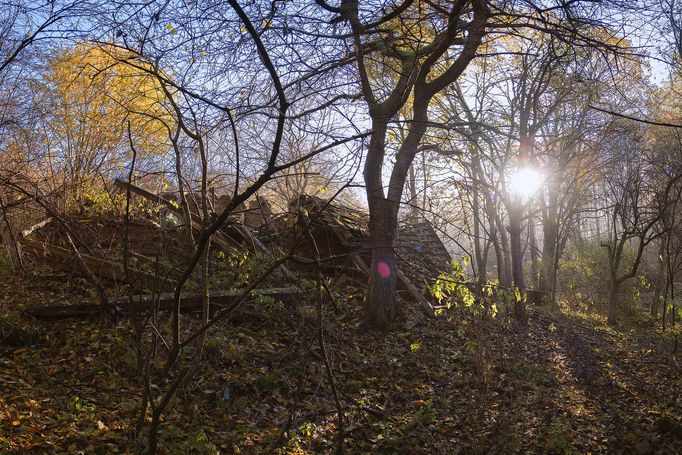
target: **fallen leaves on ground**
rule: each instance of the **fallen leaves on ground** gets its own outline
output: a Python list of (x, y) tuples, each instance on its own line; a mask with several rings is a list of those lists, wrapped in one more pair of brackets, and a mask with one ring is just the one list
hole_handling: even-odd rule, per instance
[[(449, 316), (427, 319), (409, 314), (387, 334), (365, 330), (357, 303), (348, 303), (335, 315), (327, 312), (324, 338), (343, 410), (344, 444), (350, 453), (682, 453), (681, 398), (682, 376), (679, 362), (659, 345), (654, 330), (615, 330), (594, 319), (533, 309), (527, 324), (512, 324), (503, 317), (485, 323), (475, 343), (458, 328), (459, 320)], [(48, 323), (25, 320), (18, 313), (25, 304), (78, 299), (79, 289), (54, 286), (54, 277), (32, 278), (31, 287), (20, 276), (4, 281), (1, 310), (28, 335), (0, 344), (0, 449), (1, 453), (137, 453), (144, 450), (144, 440), (135, 440), (131, 431), (142, 392), (130, 322), (114, 327), (86, 319)], [(336, 448), (338, 417), (317, 338), (317, 318), (313, 308), (278, 309), (259, 321), (223, 324), (210, 334), (201, 371), (173, 402), (160, 428), (163, 453), (331, 453)]]

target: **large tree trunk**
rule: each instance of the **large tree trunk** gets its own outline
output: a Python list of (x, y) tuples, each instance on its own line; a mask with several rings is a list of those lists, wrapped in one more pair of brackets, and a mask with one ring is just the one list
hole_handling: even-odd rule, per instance
[(511, 261), (512, 269), (512, 276), (513, 284), (521, 290), (525, 287), (523, 275), (523, 251), (522, 240), (521, 215), (516, 207), (510, 213), (510, 224), (509, 229)]
[(414, 122), (396, 155), (386, 195), (384, 193), (382, 168), (385, 151), (385, 137), (387, 129), (386, 121), (376, 121), (366, 160), (364, 171), (370, 217), (369, 226), (372, 256), (366, 303), (366, 315), (370, 324), (377, 329), (385, 329), (395, 315), (395, 291), (397, 273), (396, 258), (393, 246), (396, 231), (399, 208), (410, 167), (417, 153), (418, 147), (425, 132), (428, 119), (427, 111), (430, 98), (421, 95), (416, 86), (413, 104)]
[[(522, 230), (521, 224), (522, 216), (522, 205), (520, 200), (512, 201), (512, 208), (509, 213), (510, 219), (510, 224), (509, 228), (512, 266), (512, 277), (514, 286), (522, 293), (525, 287), (523, 276), (523, 265)], [(525, 305), (522, 300), (518, 300), (514, 306), (514, 315), (516, 319), (521, 321), (525, 319)]]
[[(473, 189), (473, 202), (472, 207), (473, 215), (474, 241), (475, 259), (479, 285), (483, 286), (487, 281), (487, 258), (483, 252), (481, 232), (481, 208), (480, 204), (481, 198), (478, 184), (476, 184)], [(471, 147), (470, 151), (475, 154), (472, 157), (472, 165), (475, 169), (480, 168), (480, 163), (475, 163), (479, 161), (477, 152)]]
[[(492, 204), (490, 193), (484, 186), (486, 179), (481, 163), (480, 150), (478, 145), (481, 129), (476, 122), (476, 118), (468, 106), (466, 99), (460, 90), (459, 86), (455, 86), (456, 92), (460, 99), (468, 120), (471, 122), (470, 139), (468, 143), (468, 149), (471, 156), (471, 167), (474, 184), (472, 188), (472, 204), (474, 235), (475, 258), (479, 285), (482, 286), (487, 282), (487, 274), (488, 246), (482, 247), (481, 227), (483, 226), (482, 215), (484, 213), (488, 215), (489, 221), (491, 226), (490, 235), (493, 235), (496, 229), (492, 228), (494, 221), (491, 216)], [(495, 244), (498, 257), (498, 271), (500, 268), (500, 259), (499, 250)], [(485, 241), (490, 242), (495, 240), (489, 238)], [(485, 207), (481, 206), (484, 202)]]
[(557, 218), (558, 200), (558, 188), (551, 176), (547, 186), (547, 204), (543, 211), (542, 221), (543, 233), (543, 243), (539, 286), (542, 291), (553, 294), (553, 290), (555, 283), (556, 270), (555, 269), (558, 264), (557, 258), (558, 254), (557, 248), (558, 244), (558, 222)]
[[(671, 304), (672, 302), (671, 311), (671, 327), (674, 327), (676, 322), (676, 317), (677, 309), (675, 301), (674, 281), (671, 277), (670, 284), (670, 295), (669, 293)], [(678, 336), (675, 337), (675, 342), (677, 343)]]
[(528, 226), (529, 234), (529, 245), (531, 260), (531, 281), (530, 285), (537, 288), (539, 286), (538, 282), (540, 273), (539, 257), (538, 252), (536, 230), (535, 224), (533, 219), (529, 218)]
[[(401, 74), (392, 88), (386, 87), (390, 93), (382, 102), (378, 100), (372, 88), (366, 66), (362, 38), (369, 29), (362, 26), (357, 2), (341, 2), (343, 15), (350, 22), (358, 55), (358, 66), (363, 94), (368, 104), (373, 130), (366, 156), (363, 175), (365, 180), (370, 216), (370, 234), (372, 245), (372, 259), (366, 305), (368, 323), (378, 328), (385, 328), (395, 313), (395, 299), (396, 267), (395, 254), (392, 249), (397, 223), (398, 209), (409, 170), (428, 125), (428, 107), (433, 97), (458, 79), (474, 57), (485, 33), (485, 27), (489, 14), (486, 2), (478, 0), (470, 2), (456, 2), (448, 18), (447, 31), (435, 38), (433, 49), (422, 58), (411, 54), (400, 57)], [(411, 109), (412, 118), (405, 137), (396, 155), (388, 186), (388, 192), (384, 193), (383, 178), (387, 125), (406, 104), (411, 91), (412, 95)], [(473, 15), (465, 42), (459, 55), (444, 68), (437, 63), (454, 43), (460, 33), (460, 23), (466, 14), (464, 9), (467, 3), (471, 4)]]
[(608, 312), (607, 321), (609, 325), (615, 325), (617, 320), (618, 301), (619, 287), (619, 283), (614, 279), (612, 279), (610, 285), (609, 289), (608, 302)]
[(492, 199), (489, 194), (486, 194), (486, 213), (488, 220), (488, 225), (492, 243), (495, 250), (497, 271), (497, 277), (501, 286), (507, 288), (511, 287), (510, 278), (510, 269), (508, 257), (508, 240), (505, 229), (501, 223), (499, 214), (496, 210)]
[(370, 242), (372, 250), (372, 258), (365, 304), (366, 319), (371, 326), (378, 329), (385, 329), (392, 320), (395, 314), (396, 258), (393, 248), (393, 241), (397, 224), (398, 201), (389, 201), (384, 193), (382, 172), (385, 149), (385, 136), (387, 127), (385, 122), (377, 121), (373, 123), (374, 130), (370, 142), (364, 169), (364, 177), (368, 199)]
[(650, 312), (652, 317), (656, 317), (658, 313), (658, 306), (660, 301), (663, 288), (665, 280), (665, 263), (664, 259), (665, 249), (665, 245), (663, 240), (660, 241), (659, 249), (658, 266), (653, 296), (652, 300), (650, 304)]
[(376, 246), (373, 250), (371, 268), (368, 286), (366, 303), (365, 307), (367, 320), (371, 323), (373, 327), (381, 330), (386, 329), (390, 322), (394, 319), (395, 315), (396, 273), (396, 257), (395, 252), (392, 247), (386, 247)]
[[(504, 263), (504, 254), (498, 238), (493, 238), (492, 242), (495, 253), (496, 266), (497, 270), (498, 280), (502, 286), (505, 280), (503, 278), (505, 274)], [(493, 235), (497, 235), (496, 234), (493, 230)]]
[(558, 253), (557, 249), (558, 239), (558, 226), (554, 219), (548, 217), (548, 219), (543, 219), (543, 244), (540, 276), (539, 287), (541, 291), (545, 291), (547, 295), (553, 295), (556, 282), (556, 278), (558, 265)]
[(500, 240), (502, 248), (503, 260), (503, 274), (499, 277), (501, 286), (507, 288), (512, 287), (512, 268), (511, 251), (509, 239), (508, 232), (504, 227), (498, 215), (497, 218), (497, 222), (500, 235)]
[(372, 254), (365, 308), (367, 321), (375, 328), (382, 330), (387, 328), (388, 324), (395, 318), (395, 302), (397, 275), (397, 263), (394, 248), (394, 241), (397, 227), (399, 204), (390, 196), (386, 198), (373, 198), (369, 199), (370, 218), (369, 225)]

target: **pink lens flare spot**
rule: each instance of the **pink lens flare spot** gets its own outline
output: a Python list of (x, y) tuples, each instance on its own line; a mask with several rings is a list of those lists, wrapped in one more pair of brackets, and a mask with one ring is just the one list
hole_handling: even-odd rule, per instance
[(385, 279), (389, 278), (391, 276), (391, 272), (390, 268), (388, 264), (384, 262), (379, 262), (377, 265), (377, 271), (380, 277), (384, 278)]

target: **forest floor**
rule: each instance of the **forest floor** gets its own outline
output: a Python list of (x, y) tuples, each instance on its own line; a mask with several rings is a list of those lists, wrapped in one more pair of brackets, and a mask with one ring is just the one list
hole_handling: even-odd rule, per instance
[[(601, 318), (571, 313), (551, 313), (543, 308), (530, 309), (528, 324), (511, 323), (504, 315), (466, 330), (458, 319), (446, 315), (429, 319), (404, 311), (400, 322), (387, 333), (372, 333), (363, 327), (357, 299), (348, 299), (325, 317), (325, 342), (343, 412), (344, 446), (347, 453), (637, 453), (682, 453), (682, 367), (650, 322), (609, 328)], [(130, 429), (140, 401), (141, 383), (130, 322), (110, 326), (90, 320), (43, 322), (27, 319), (20, 311), (28, 305), (74, 302), (87, 298), (86, 285), (57, 274), (27, 278), (4, 273), (0, 283), (0, 453), (136, 453), (143, 450), (145, 442), (132, 439)], [(319, 346), (319, 322), (313, 306), (293, 309), (276, 306), (261, 309), (263, 317), (227, 322), (210, 333), (201, 370), (174, 400), (160, 427), (163, 453), (331, 453), (337, 446), (338, 415)]]

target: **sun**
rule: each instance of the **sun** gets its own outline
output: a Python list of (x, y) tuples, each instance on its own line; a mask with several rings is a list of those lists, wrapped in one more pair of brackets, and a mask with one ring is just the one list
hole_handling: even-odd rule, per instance
[(529, 197), (539, 190), (543, 183), (544, 179), (543, 175), (538, 171), (532, 168), (525, 167), (519, 169), (513, 174), (511, 176), (509, 182), (511, 192), (525, 198)]

